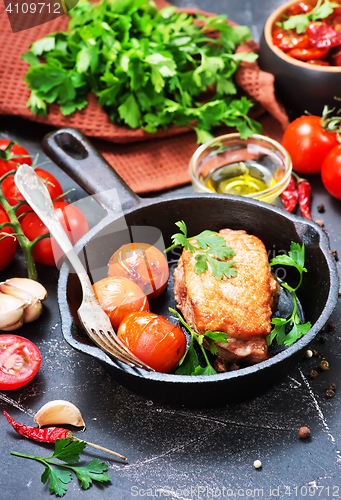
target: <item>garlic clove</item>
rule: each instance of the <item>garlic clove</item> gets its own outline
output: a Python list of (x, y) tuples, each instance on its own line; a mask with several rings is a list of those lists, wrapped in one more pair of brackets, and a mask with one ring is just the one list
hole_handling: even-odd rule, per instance
[(0, 290), (1, 292), (15, 297), (24, 300), (40, 299), (43, 302), (47, 297), (47, 292), (45, 288), (39, 282), (26, 278), (12, 278), (0, 283)]
[(47, 425), (57, 425), (68, 424), (79, 427), (84, 427), (85, 425), (81, 414), (79, 410), (75, 405), (70, 402), (62, 400), (56, 400), (45, 404), (37, 413), (34, 418), (34, 422), (39, 425), (39, 427)]
[(25, 323), (27, 323), (32, 322), (39, 318), (42, 312), (43, 308), (43, 307), (40, 300), (36, 299), (37, 300), (34, 300), (29, 304), (25, 307), (23, 317)]
[(9, 331), (14, 330), (22, 325), (24, 320), (23, 316), (24, 310), (28, 302), (19, 299), (6, 294), (0, 293), (0, 330)]

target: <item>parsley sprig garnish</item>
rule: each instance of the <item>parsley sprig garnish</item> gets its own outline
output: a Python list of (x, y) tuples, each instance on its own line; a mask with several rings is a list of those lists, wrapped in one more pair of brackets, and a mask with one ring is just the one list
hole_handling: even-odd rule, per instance
[[(93, 481), (104, 482), (109, 482), (112, 478), (105, 472), (108, 467), (104, 462), (99, 463), (99, 459), (93, 459), (88, 464), (83, 466), (75, 465), (80, 459), (80, 454), (86, 446), (85, 441), (71, 441), (67, 439), (58, 439), (55, 443), (55, 450), (52, 456), (45, 458), (20, 453), (12, 451), (10, 454), (35, 460), (46, 466), (41, 477), (42, 484), (49, 481), (49, 489), (50, 493), (60, 497), (64, 496), (67, 490), (67, 484), (71, 482), (72, 478), (71, 470), (75, 473), (80, 482), (80, 486), (84, 489), (88, 489), (91, 485)], [(58, 459), (66, 463), (56, 462), (52, 459)]]
[[(217, 355), (217, 348), (213, 341), (218, 341), (224, 343), (228, 342), (226, 333), (217, 331), (206, 331), (203, 335), (196, 332), (189, 326), (183, 318), (176, 310), (169, 308), (169, 311), (176, 315), (185, 328), (188, 330), (191, 335), (191, 339), (190, 344), (185, 354), (179, 362), (178, 367), (175, 373), (178, 375), (211, 375), (217, 373), (210, 363), (203, 345), (204, 338), (208, 342), (210, 351), (213, 355)], [(194, 340), (196, 341), (202, 352), (207, 366), (202, 367), (199, 362), (197, 354), (194, 345)]]
[(339, 4), (328, 0), (318, 0), (316, 5), (310, 12), (291, 16), (285, 21), (277, 24), (287, 30), (296, 29), (297, 33), (304, 33), (306, 29), (311, 21), (316, 21), (327, 17), (333, 13), (334, 8), (339, 7)]
[[(227, 259), (231, 259), (235, 254), (234, 250), (226, 245), (225, 239), (217, 233), (209, 230), (205, 230), (198, 235), (190, 238), (187, 237), (187, 228), (184, 221), (179, 221), (175, 223), (183, 233), (177, 233), (171, 236), (173, 245), (166, 249), (166, 253), (176, 246), (180, 245), (192, 253), (195, 253), (195, 258), (196, 262), (193, 268), (195, 272), (199, 275), (207, 271), (210, 265), (213, 276), (220, 280), (222, 279), (224, 275), (228, 278), (234, 277), (238, 274), (235, 266), (236, 262)], [(196, 245), (194, 243), (195, 239)]]
[[(275, 326), (267, 338), (268, 345), (271, 345), (274, 339), (276, 338), (278, 344), (287, 346), (291, 345), (303, 336), (310, 330), (311, 326), (310, 322), (303, 323), (297, 313), (297, 297), (296, 292), (301, 285), (303, 277), (303, 273), (308, 271), (304, 266), (305, 260), (305, 249), (304, 245), (300, 246), (298, 243), (292, 242), (290, 248), (288, 255), (280, 255), (272, 259), (269, 266), (280, 265), (285, 265), (295, 267), (298, 271), (300, 276), (298, 285), (294, 288), (284, 282), (280, 283), (282, 287), (287, 289), (290, 293), (294, 304), (293, 310), (291, 314), (285, 318), (274, 317), (270, 322)], [(290, 329), (287, 331), (288, 325)]]

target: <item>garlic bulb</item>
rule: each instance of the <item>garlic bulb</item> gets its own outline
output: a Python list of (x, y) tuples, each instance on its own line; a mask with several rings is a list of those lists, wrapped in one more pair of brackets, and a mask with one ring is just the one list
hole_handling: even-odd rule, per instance
[(80, 427), (85, 426), (82, 416), (79, 410), (75, 405), (70, 402), (62, 400), (56, 400), (45, 404), (37, 413), (34, 418), (34, 422), (39, 425), (39, 427), (47, 425), (59, 425), (68, 424)]
[[(22, 326), (23, 323), (30, 322), (38, 319), (42, 311), (42, 306), (41, 302), (47, 298), (47, 290), (39, 283), (33, 280), (25, 278), (12, 278), (0, 283), (0, 295), (2, 307), (0, 310), (0, 329), (5, 331), (14, 330)], [(1, 296), (8, 297), (8, 299), (3, 299)]]
[(24, 310), (28, 303), (27, 301), (24, 301), (6, 294), (0, 293), (0, 329), (5, 331), (9, 331), (14, 330), (22, 326), (24, 319)]

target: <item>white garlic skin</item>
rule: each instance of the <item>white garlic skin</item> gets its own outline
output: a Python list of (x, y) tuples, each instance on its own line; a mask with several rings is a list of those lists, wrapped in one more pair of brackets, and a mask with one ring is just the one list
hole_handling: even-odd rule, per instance
[(67, 401), (61, 400), (55, 400), (45, 404), (36, 414), (34, 418), (34, 422), (39, 425), (39, 427), (47, 425), (59, 425), (68, 424), (79, 427), (84, 427), (85, 423), (79, 410), (73, 403)]

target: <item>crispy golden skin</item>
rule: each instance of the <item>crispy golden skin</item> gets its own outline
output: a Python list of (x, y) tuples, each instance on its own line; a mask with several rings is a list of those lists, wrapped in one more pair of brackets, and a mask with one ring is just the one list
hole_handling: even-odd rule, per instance
[(195, 262), (195, 255), (184, 249), (174, 273), (174, 290), (177, 306), (193, 329), (202, 334), (208, 330), (225, 332), (230, 340), (227, 344), (217, 342), (218, 355), (229, 361), (244, 359), (255, 363), (267, 358), (267, 346), (265, 338), (271, 331), (271, 308), (275, 286), (270, 271), (267, 254), (264, 244), (257, 237), (248, 234), (244, 231), (235, 231), (224, 229), (219, 232), (225, 239), (227, 246), (232, 247), (236, 254), (232, 260), (236, 262), (237, 276), (220, 280), (213, 276), (209, 270), (199, 276), (193, 269)]

